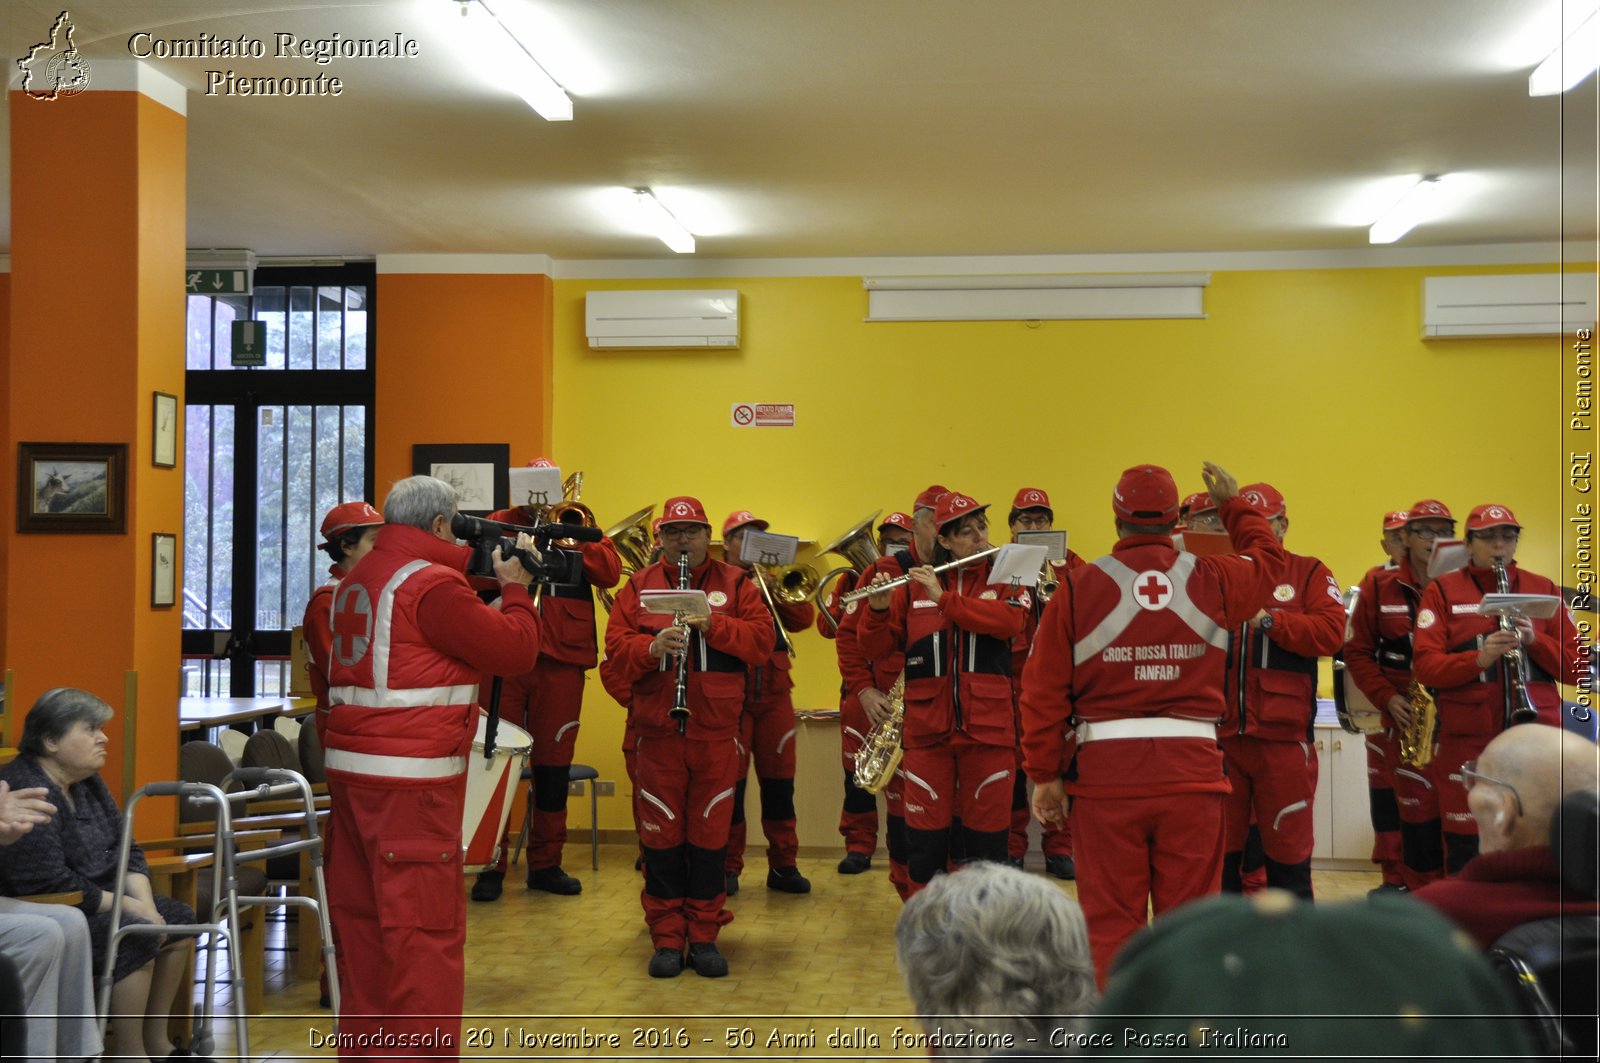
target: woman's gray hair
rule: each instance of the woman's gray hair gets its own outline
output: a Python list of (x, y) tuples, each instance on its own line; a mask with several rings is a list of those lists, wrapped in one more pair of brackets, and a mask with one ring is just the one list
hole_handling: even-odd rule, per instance
[(36, 757), (47, 756), (45, 741), (59, 741), (80, 722), (87, 723), (91, 729), (97, 729), (112, 718), (114, 711), (107, 703), (92, 693), (76, 688), (55, 688), (45, 692), (35, 702), (27, 714), (18, 746), (19, 752)]
[(897, 955), (913, 1004), (925, 1030), (956, 1027), (997, 1035), (1012, 1034), (1018, 1048), (1049, 1048), (1053, 1029), (1074, 1030), (1095, 999), (1094, 971), (1084, 917), (1077, 903), (1051, 882), (998, 863), (976, 862), (952, 873), (939, 875), (905, 904), (896, 926)]
[(449, 519), (456, 513), (459, 497), (457, 490), (445, 481), (429, 476), (419, 475), (403, 479), (395, 483), (384, 502), (382, 509), (386, 524), (411, 526), (430, 531), (436, 517), (442, 515)]

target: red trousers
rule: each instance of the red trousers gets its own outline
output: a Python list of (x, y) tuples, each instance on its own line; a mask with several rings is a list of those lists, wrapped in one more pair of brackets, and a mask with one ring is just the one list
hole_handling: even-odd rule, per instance
[(1073, 797), (1074, 837), (1078, 854), (1077, 895), (1087, 923), (1097, 979), (1103, 989), (1112, 960), (1125, 941), (1146, 925), (1148, 907), (1158, 916), (1192, 899), (1220, 892), (1224, 793), (1181, 793), (1135, 798)]
[(1430, 767), (1418, 768), (1401, 762), (1396, 745), (1392, 774), (1401, 830), (1403, 859), (1400, 871), (1404, 885), (1414, 891), (1442, 877), (1444, 872), (1443, 840), (1439, 791)]
[(1399, 809), (1396, 798), (1393, 768), (1398, 762), (1398, 747), (1390, 728), (1363, 736), (1367, 758), (1367, 772), (1371, 820), (1374, 833), (1372, 860), (1380, 869), (1383, 882), (1395, 885), (1404, 884), (1402, 844)]
[(636, 803), (644, 856), (645, 885), (640, 899), (655, 948), (683, 948), (686, 942), (715, 941), (719, 928), (734, 918), (725, 908), (724, 859), (739, 759), (735, 740), (697, 741), (678, 734), (663, 737), (641, 736), (637, 744), (638, 789)]
[(839, 832), (845, 842), (846, 850), (871, 856), (876, 852), (879, 828), (876, 796), (854, 787), (855, 756), (864, 744), (871, 726), (856, 696), (847, 694), (840, 702), (840, 742), (841, 762), (845, 775), (845, 796), (839, 823)]
[[(1019, 744), (1016, 760), (1016, 784), (1014, 788), (1008, 848), (1008, 855), (1014, 859), (1022, 859), (1026, 854), (1028, 847), (1028, 832), (1030, 828), (1031, 814), (1027, 781), (1023, 773), (1021, 748)], [(1071, 857), (1073, 853), (1070, 814), (1068, 820), (1060, 826), (1053, 824), (1043, 826), (1041, 834), (1041, 849), (1046, 857), (1062, 855)]]
[[(759, 785), (762, 828), (768, 842), (768, 865), (773, 869), (797, 866), (798, 845), (793, 789), (796, 766), (796, 726), (791, 692), (779, 691), (747, 701), (741, 716), (740, 763), (737, 778), (741, 783), (746, 779), (753, 760)], [(746, 836), (746, 826), (742, 801), (735, 801), (727, 849), (726, 872), (737, 875), (743, 871)], [(742, 784), (736, 798), (743, 798)]]
[(459, 1049), (464, 988), (465, 901), (461, 842), (465, 784), (464, 775), (442, 780), (401, 780), (328, 771), (332, 823), (339, 840), (339, 858), (326, 866), (330, 913), (336, 929), (341, 993), (340, 1034), (374, 1038), (378, 1035), (429, 1035), (441, 1030), (437, 1045), (339, 1047), (339, 1056), (456, 1057)]
[(567, 770), (573, 762), (585, 681), (585, 668), (541, 658), (533, 672), (505, 680), (502, 692), (501, 717), (527, 730), (534, 741), (529, 763), (535, 777), (529, 794), (533, 807), (526, 856), (529, 870), (560, 866), (567, 837)]
[(908, 844), (909, 881), (907, 896), (916, 892), (948, 867), (953, 819), (960, 818), (967, 860), (1005, 860), (1016, 759), (1013, 747), (982, 744), (958, 734), (940, 745), (905, 749), (901, 765)]
[(1279, 864), (1298, 864), (1310, 858), (1313, 846), (1313, 804), (1319, 765), (1314, 749), (1304, 741), (1265, 740), (1246, 735), (1225, 737), (1221, 743), (1232, 791), (1224, 802), (1224, 851), (1242, 852), (1253, 817), (1259, 828), (1266, 858)]

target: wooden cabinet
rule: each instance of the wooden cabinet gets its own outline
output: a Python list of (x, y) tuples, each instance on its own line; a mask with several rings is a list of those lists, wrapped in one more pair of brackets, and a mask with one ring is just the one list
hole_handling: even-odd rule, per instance
[(1314, 743), (1319, 765), (1314, 811), (1314, 830), (1313, 867), (1329, 869), (1370, 869), (1373, 840), (1367, 782), (1364, 736), (1349, 733), (1337, 726), (1318, 724), (1314, 729)]

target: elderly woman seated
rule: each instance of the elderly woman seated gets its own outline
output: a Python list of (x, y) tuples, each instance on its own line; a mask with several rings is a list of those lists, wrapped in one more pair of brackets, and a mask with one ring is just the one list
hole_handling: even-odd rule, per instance
[[(88, 919), (96, 972), (101, 969), (112, 931), (111, 914), (124, 818), (97, 772), (106, 761), (108, 739), (102, 728), (114, 713), (104, 701), (82, 689), (58, 688), (44, 693), (28, 712), (19, 744), (19, 757), (0, 770), (0, 778), (16, 790), (43, 786), (48, 800), (61, 811), (49, 822), (37, 825), (9, 847), (0, 866), (0, 893), (9, 896), (80, 891), (85, 895), (80, 907)], [(176, 1051), (167, 1034), (167, 1009), (190, 964), (189, 941), (146, 935), (123, 938), (117, 949), (111, 1007), (117, 1056), (161, 1059)], [(144, 854), (134, 845), (121, 903), (124, 923), (170, 924), (193, 923), (193, 911), (179, 901), (153, 895)]]
[(1063, 1048), (1095, 1001), (1095, 980), (1084, 918), (1077, 902), (1051, 881), (998, 863), (975, 862), (949, 874), (938, 875), (907, 902), (896, 925), (897, 955), (930, 1055), (976, 1056), (1012, 1049), (1037, 1052)]

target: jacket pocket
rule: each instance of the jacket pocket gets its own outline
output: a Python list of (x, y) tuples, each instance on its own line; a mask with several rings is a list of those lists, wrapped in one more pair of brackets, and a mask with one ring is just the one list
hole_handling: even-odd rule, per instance
[(1301, 731), (1307, 726), (1313, 713), (1312, 680), (1307, 676), (1268, 669), (1257, 669), (1251, 673), (1250, 679), (1256, 693), (1251, 703), (1254, 711), (1249, 730), (1255, 732), (1270, 729), (1294, 728)]
[(377, 871), (379, 922), (386, 929), (446, 930), (452, 927), (461, 888), (462, 858), (459, 844), (454, 838), (409, 836), (385, 838), (379, 848), (380, 865)]

